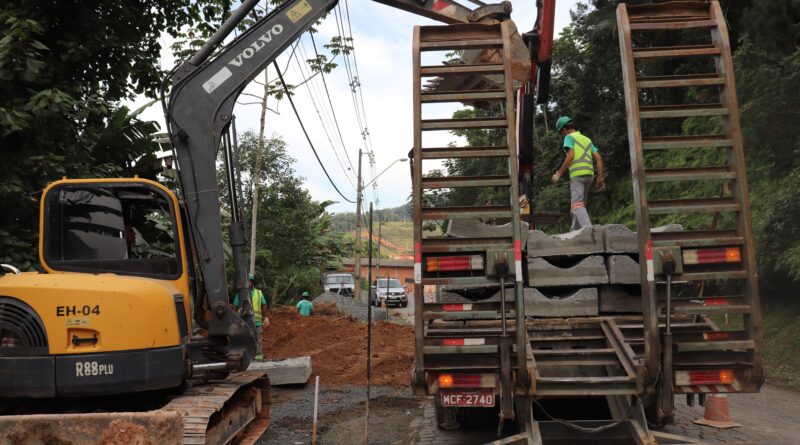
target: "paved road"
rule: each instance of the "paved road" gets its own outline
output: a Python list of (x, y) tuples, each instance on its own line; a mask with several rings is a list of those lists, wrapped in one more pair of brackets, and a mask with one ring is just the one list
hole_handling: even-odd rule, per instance
[(713, 443), (736, 444), (793, 445), (800, 445), (800, 392), (768, 384), (757, 394), (735, 394), (729, 396), (731, 416), (735, 422), (743, 424), (741, 428), (721, 430), (696, 425), (692, 421), (703, 416), (703, 407), (689, 407), (676, 399), (676, 423), (667, 427), (664, 431), (705, 440)]
[[(752, 395), (734, 395), (730, 397), (733, 419), (742, 424), (741, 428), (721, 430), (695, 425), (690, 421), (702, 416), (702, 407), (689, 408), (676, 400), (676, 424), (668, 427), (663, 431), (702, 440), (706, 443), (731, 445), (735, 444), (788, 445), (800, 445), (800, 392), (767, 385), (761, 393)], [(373, 388), (370, 406), (370, 444), (484, 444), (494, 439), (496, 424), (489, 419), (481, 424), (471, 424), (458, 431), (444, 431), (436, 428), (431, 398), (410, 396), (408, 389)], [(348, 387), (340, 389), (325, 389), (321, 391), (319, 444), (342, 444), (363, 443), (365, 387)], [(273, 413), (270, 429), (258, 443), (259, 445), (278, 444), (304, 444), (310, 441), (313, 386), (286, 388), (273, 388)]]
[[(800, 445), (800, 392), (772, 385), (766, 385), (759, 394), (742, 394), (729, 396), (733, 420), (742, 424), (741, 428), (719, 430), (695, 424), (691, 421), (703, 417), (703, 407), (687, 407), (682, 397), (676, 398), (676, 422), (662, 430), (668, 433), (681, 435), (715, 444), (727, 444)], [(378, 402), (373, 402), (370, 426), (370, 443), (457, 444), (482, 444), (495, 438), (494, 425), (469, 425), (466, 429), (458, 431), (442, 431), (435, 427), (434, 412), (430, 398), (412, 397), (407, 390), (381, 388), (372, 393), (378, 395)], [(336, 401), (335, 405), (325, 408), (333, 414), (335, 419), (322, 419), (320, 443), (333, 444), (363, 442), (363, 403), (365, 389), (353, 387), (344, 390), (328, 391), (337, 394), (328, 400)], [(272, 429), (259, 444), (295, 443), (282, 434), (283, 428), (279, 419), (273, 419)], [(408, 308), (389, 308), (391, 321), (413, 323), (414, 306), (411, 298)], [(277, 404), (275, 409), (278, 414), (287, 406), (297, 408), (295, 401), (287, 405)], [(308, 393), (309, 389), (294, 389), (300, 393)], [(269, 440), (273, 430), (277, 439)], [(306, 397), (305, 404), (311, 403)]]
[[(410, 324), (414, 324), (414, 311), (415, 305), (413, 296), (410, 295), (408, 307), (404, 308), (398, 308), (394, 307), (389, 309), (390, 319), (395, 322), (405, 322)], [(429, 296), (431, 297), (431, 302), (433, 296)]]

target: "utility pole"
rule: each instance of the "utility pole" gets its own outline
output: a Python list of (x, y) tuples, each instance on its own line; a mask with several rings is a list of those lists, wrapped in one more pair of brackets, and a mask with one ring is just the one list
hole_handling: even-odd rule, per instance
[(357, 187), (356, 216), (356, 229), (355, 252), (355, 263), (354, 270), (356, 281), (354, 296), (356, 301), (361, 301), (361, 212), (362, 190), (362, 149), (359, 150), (358, 164)]
[(378, 211), (378, 243), (377, 247), (376, 270), (376, 274), (377, 278), (381, 277), (380, 271), (381, 263), (381, 249), (382, 239), (381, 235), (382, 221), (381, 213)]

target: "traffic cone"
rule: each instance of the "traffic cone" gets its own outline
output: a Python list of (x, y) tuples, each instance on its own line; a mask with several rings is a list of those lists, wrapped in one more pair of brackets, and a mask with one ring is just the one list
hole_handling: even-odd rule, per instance
[(738, 427), (742, 425), (732, 421), (729, 409), (729, 401), (726, 394), (708, 395), (705, 404), (705, 408), (704, 417), (700, 419), (694, 420), (694, 423), (715, 428), (722, 429)]

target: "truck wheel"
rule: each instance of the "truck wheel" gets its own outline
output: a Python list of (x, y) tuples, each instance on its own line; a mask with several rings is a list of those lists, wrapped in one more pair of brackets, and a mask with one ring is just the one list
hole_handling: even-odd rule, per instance
[(653, 401), (650, 405), (644, 407), (645, 417), (648, 424), (651, 429), (661, 429), (670, 423), (669, 419), (665, 417), (659, 415), (657, 399), (654, 396)]
[(458, 408), (452, 407), (442, 407), (439, 394), (434, 394), (434, 405), (437, 428), (445, 430), (454, 430), (460, 428), (460, 424), (458, 421), (458, 416), (459, 412)]

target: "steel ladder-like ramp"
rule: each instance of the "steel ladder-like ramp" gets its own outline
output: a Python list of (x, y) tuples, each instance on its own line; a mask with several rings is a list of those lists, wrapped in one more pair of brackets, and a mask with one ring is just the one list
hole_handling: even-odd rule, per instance
[[(643, 322), (621, 327), (623, 331), (641, 326), (644, 330), (639, 352), (646, 358), (650, 375), (658, 375), (663, 338), (668, 315), (672, 326), (672, 367), (661, 372), (674, 383), (662, 385), (662, 398), (672, 400), (672, 393), (757, 392), (763, 383), (762, 330), (745, 161), (729, 39), (725, 18), (717, 0), (671, 2), (636, 6), (618, 5), (617, 19), (624, 84), (631, 163), (638, 231), (644, 314)], [(671, 276), (673, 282), (683, 283), (683, 290), (673, 295), (667, 312), (665, 277), (658, 268), (663, 251), (679, 252), (682, 268)], [(650, 227), (669, 222), (682, 223), (684, 230), (651, 234)], [(729, 326), (723, 326), (730, 318), (734, 320)]]
[[(414, 219), (416, 352), (412, 384), (416, 394), (427, 394), (435, 387), (437, 375), (450, 372), (497, 373), (501, 376), (499, 402), (504, 416), (513, 417), (513, 385), (527, 380), (527, 369), (516, 366), (518, 360), (525, 364), (525, 330), (516, 328), (524, 323), (522, 292), (520, 228), (514, 94), (511, 73), (511, 37), (514, 27), (509, 22), (493, 25), (415, 26), (413, 44), (413, 79), (414, 145), (412, 153), (412, 195)], [(432, 235), (423, 227), (456, 219), (499, 220), (510, 222), (512, 228), (506, 236), (455, 238)], [(457, 286), (483, 285), (506, 289), (504, 301), (478, 302), (463, 304), (426, 303), (424, 290), (446, 285)], [(426, 174), (426, 167), (446, 160), (493, 159), (498, 164), (497, 172), (472, 176), (435, 176)], [(467, 191), (471, 196), (488, 189), (499, 190), (506, 197), (503, 203), (437, 203), (436, 193), (444, 189)], [(503, 145), (487, 146), (443, 146), (441, 133), (452, 139), (454, 132), (499, 132), (505, 140)], [(435, 56), (480, 50), (489, 60), (479, 64), (443, 63)], [(442, 111), (441, 104), (475, 105), (476, 117), (452, 118), (452, 111)], [(455, 256), (471, 258), (473, 269), (466, 270), (452, 262)]]

